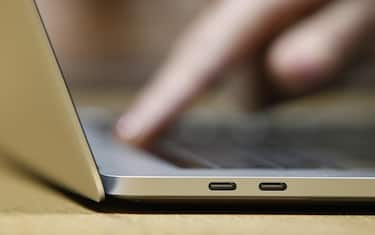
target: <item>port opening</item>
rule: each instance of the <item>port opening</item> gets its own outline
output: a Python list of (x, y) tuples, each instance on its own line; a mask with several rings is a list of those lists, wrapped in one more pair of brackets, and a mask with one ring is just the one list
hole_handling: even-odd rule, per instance
[(259, 185), (259, 189), (262, 191), (285, 191), (287, 189), (287, 185), (286, 183), (278, 182), (270, 182), (266, 183), (260, 183)]
[(211, 182), (209, 185), (209, 189), (212, 191), (233, 191), (237, 189), (237, 187), (236, 183), (232, 182)]

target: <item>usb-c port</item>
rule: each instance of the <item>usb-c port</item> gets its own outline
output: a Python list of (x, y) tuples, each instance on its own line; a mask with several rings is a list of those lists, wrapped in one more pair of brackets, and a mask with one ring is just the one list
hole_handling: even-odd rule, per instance
[(259, 185), (259, 189), (263, 191), (285, 191), (287, 188), (287, 184), (285, 183), (260, 183)]
[(231, 191), (236, 190), (237, 186), (236, 183), (230, 182), (213, 182), (209, 184), (209, 189), (212, 191)]

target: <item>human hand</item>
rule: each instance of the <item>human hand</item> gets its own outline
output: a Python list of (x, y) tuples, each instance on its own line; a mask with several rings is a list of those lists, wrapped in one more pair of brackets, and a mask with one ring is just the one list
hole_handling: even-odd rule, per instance
[(219, 77), (218, 75), (237, 63), (242, 59), (259, 55), (259, 49), (268, 48), (262, 52), (265, 59), (264, 65), (272, 76), (276, 85), (286, 92), (295, 93), (300, 93), (322, 84), (332, 78), (332, 74), (339, 70), (358, 48), (375, 24), (375, 0), (308, 0), (304, 1), (296, 0), (223, 0), (217, 2), (216, 6), (210, 9), (187, 31), (176, 45), (170, 56), (155, 78), (144, 90), (137, 101), (119, 121), (115, 130), (118, 137), (123, 141), (140, 147), (148, 142), (172, 122), (180, 112), (190, 104), (195, 97), (206, 90)]

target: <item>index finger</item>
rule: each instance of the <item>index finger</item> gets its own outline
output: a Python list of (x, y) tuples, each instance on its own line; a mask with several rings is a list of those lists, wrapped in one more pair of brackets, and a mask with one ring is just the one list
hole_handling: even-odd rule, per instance
[(288, 1), (272, 0), (263, 1), (233, 0), (223, 1), (218, 2), (216, 7), (212, 8), (190, 28), (178, 43), (167, 61), (155, 78), (144, 90), (136, 102), (118, 122), (116, 126), (116, 134), (122, 141), (136, 145), (142, 145), (146, 143), (175, 119), (178, 114), (200, 93), (204, 91), (213, 80), (229, 65), (244, 55), (255, 51), (277, 30), (304, 14), (307, 10), (311, 10), (327, 0), (309, 0), (305, 1), (293, 0)]

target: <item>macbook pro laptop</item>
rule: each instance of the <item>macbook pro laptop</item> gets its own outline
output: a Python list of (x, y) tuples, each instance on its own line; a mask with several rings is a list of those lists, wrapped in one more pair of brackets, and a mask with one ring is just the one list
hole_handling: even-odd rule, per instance
[(375, 126), (370, 123), (355, 126), (335, 125), (318, 126), (313, 122), (297, 123), (293, 121), (278, 120), (266, 114), (213, 121), (209, 119), (183, 119), (156, 143), (151, 151), (138, 150), (118, 142), (112, 138), (112, 114), (100, 109), (75, 107), (74, 97), (70, 95), (47, 35), (35, 2), (31, 0), (1, 0), (0, 8), (0, 148), (36, 173), (69, 190), (95, 201), (102, 201), (108, 196), (126, 199), (155, 200), (171, 199), (196, 200), (221, 200), (232, 202), (239, 200), (298, 200), (302, 201), (321, 200), (375, 200)]

